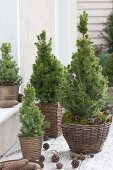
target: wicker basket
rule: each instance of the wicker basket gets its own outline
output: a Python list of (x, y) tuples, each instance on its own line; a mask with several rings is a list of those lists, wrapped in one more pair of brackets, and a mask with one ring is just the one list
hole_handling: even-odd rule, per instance
[(44, 115), (46, 120), (46, 121), (50, 122), (50, 128), (49, 128), (45, 130), (45, 134), (51, 138), (51, 137), (55, 137), (55, 138), (62, 134), (62, 130), (61, 126), (62, 116), (63, 109), (60, 104), (45, 104), (42, 103), (38, 104), (39, 108)]
[(21, 148), (24, 160), (25, 159), (27, 159), (33, 161), (38, 160), (41, 154), (42, 144), (42, 138), (44, 137), (19, 137)]
[(15, 85), (16, 86), (0, 86), (0, 101), (9, 100), (17, 100), (18, 102), (18, 96), (19, 86)]
[(19, 104), (19, 102), (15, 100), (8, 100), (4, 101), (0, 101), (0, 108), (10, 108), (15, 106)]
[(108, 123), (107, 123), (99, 125), (81, 125), (69, 124), (63, 123), (62, 128), (64, 137), (66, 140), (68, 144), (70, 149), (72, 152), (88, 154), (89, 153), (96, 153), (100, 151), (101, 151), (103, 145), (105, 141), (108, 134), (111, 122), (110, 122)]

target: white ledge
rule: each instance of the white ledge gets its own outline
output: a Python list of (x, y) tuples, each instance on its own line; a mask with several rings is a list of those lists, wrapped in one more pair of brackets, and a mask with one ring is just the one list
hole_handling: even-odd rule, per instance
[(21, 104), (19, 104), (17, 105), (12, 108), (8, 108), (0, 109), (0, 125), (7, 121), (10, 117), (18, 112), (19, 112), (19, 107), (20, 109)]

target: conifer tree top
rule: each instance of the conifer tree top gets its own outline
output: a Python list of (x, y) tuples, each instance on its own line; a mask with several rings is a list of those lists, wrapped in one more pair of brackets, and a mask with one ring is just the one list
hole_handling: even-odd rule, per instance
[(78, 26), (78, 29), (79, 31), (83, 36), (87, 34), (88, 28), (88, 15), (85, 10), (81, 16), (80, 14), (80, 22)]

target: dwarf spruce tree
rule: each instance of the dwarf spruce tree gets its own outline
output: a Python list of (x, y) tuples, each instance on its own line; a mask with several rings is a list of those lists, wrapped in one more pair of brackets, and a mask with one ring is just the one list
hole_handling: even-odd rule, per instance
[(35, 44), (37, 48), (37, 52), (36, 61), (34, 65), (33, 66), (33, 73), (31, 77), (31, 83), (34, 87), (36, 91), (36, 95), (37, 99), (44, 103), (55, 103), (58, 101), (58, 97), (59, 85), (62, 79), (62, 65), (52, 53), (52, 43), (51, 38), (47, 44), (46, 36), (46, 32), (44, 31), (43, 30), (41, 34), (37, 36), (38, 42), (36, 43)]
[(78, 49), (76, 53), (73, 54), (72, 59), (71, 65), (69, 66), (65, 77), (66, 77), (64, 82), (62, 83), (61, 88), (60, 99), (62, 104), (70, 115), (70, 116), (75, 117), (76, 115), (85, 116), (87, 117), (97, 115), (101, 110), (105, 103), (105, 102), (107, 95), (107, 79), (103, 77), (102, 72), (102, 68), (99, 64), (99, 58), (95, 56), (94, 48), (93, 48), (91, 40), (88, 36), (87, 32), (88, 30), (87, 26), (88, 20), (88, 14), (84, 11), (82, 15), (80, 15), (80, 22), (78, 26), (78, 29), (81, 34), (81, 38), (77, 41), (77, 45)]
[(19, 75), (19, 69), (15, 61), (14, 61), (12, 56), (11, 55), (11, 44), (9, 43), (3, 43), (0, 49), (2, 54), (2, 59), (0, 59), (0, 85), (6, 85), (4, 86), (11, 85), (20, 85), (21, 81), (21, 77)]
[(44, 121), (44, 117), (39, 109), (36, 105), (35, 100), (35, 91), (34, 87), (31, 86), (31, 84), (27, 84), (27, 86), (25, 90), (24, 91), (24, 95), (23, 99), (22, 106), (20, 109), (20, 120), (21, 124), (20, 135), (24, 137), (32, 137), (39, 136), (43, 135), (44, 131), (43, 130), (45, 126), (46, 124), (47, 126), (47, 122)]

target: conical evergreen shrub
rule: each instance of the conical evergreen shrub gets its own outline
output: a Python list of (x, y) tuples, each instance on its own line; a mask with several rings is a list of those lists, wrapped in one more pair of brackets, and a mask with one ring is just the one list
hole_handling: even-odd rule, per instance
[(62, 80), (62, 76), (63, 68), (61, 64), (57, 59), (52, 53), (52, 41), (50, 38), (48, 43), (47, 44), (46, 36), (46, 32), (44, 31), (43, 30), (41, 34), (37, 36), (38, 42), (36, 43), (35, 44), (37, 48), (37, 54), (35, 63), (33, 66), (33, 73), (31, 77), (31, 83), (34, 87), (36, 91), (36, 95), (37, 99), (41, 101), (43, 103), (57, 103), (58, 101), (58, 96), (59, 86)]
[(12, 56), (11, 55), (11, 44), (9, 43), (3, 43), (0, 49), (2, 53), (2, 59), (0, 59), (0, 85), (8, 86), (9, 85), (20, 85), (21, 83), (21, 77), (19, 75), (19, 69), (15, 61), (14, 61)]
[(20, 109), (20, 124), (21, 122), (20, 136), (27, 137), (31, 137), (42, 136), (44, 132), (44, 128), (48, 126), (47, 122), (45, 120), (44, 122), (44, 117), (40, 110), (39, 109), (36, 105), (35, 100), (35, 91), (34, 87), (30, 84), (27, 84), (27, 86), (25, 90), (24, 91), (24, 95), (23, 99), (22, 106)]
[(76, 53), (73, 54), (72, 59), (71, 65), (68, 67), (66, 76), (65, 81), (61, 84), (60, 100), (67, 112), (69, 117), (65, 118), (67, 120), (70, 116), (70, 120), (77, 115), (88, 118), (88, 117), (95, 116), (100, 112), (104, 105), (107, 97), (107, 79), (103, 76), (102, 72), (102, 68), (99, 64), (99, 59), (95, 54), (92, 41), (91, 40), (88, 35), (87, 31), (88, 31), (87, 25), (88, 21), (88, 14), (84, 11), (82, 15), (80, 15), (80, 22), (78, 26), (78, 29), (81, 34), (81, 38), (77, 41), (77, 45), (78, 49)]

